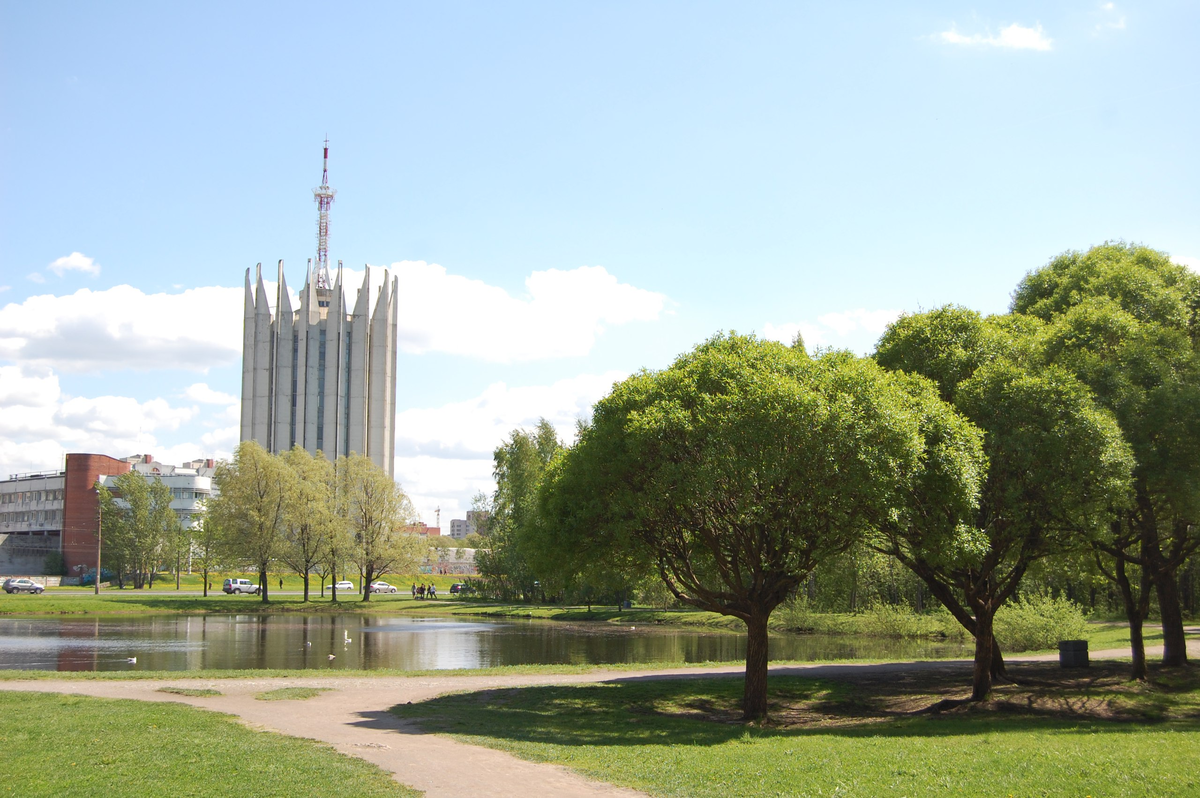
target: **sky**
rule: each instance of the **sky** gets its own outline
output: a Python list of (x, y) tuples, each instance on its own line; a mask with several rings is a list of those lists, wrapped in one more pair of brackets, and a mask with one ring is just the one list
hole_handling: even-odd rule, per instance
[(613, 383), (640, 369), (658, 369), (720, 330), (866, 353), (896, 315), (956, 303), (987, 313), (1003, 313), (1020, 278), (1062, 253), (1118, 239), (1147, 244), (1200, 271), (1200, 68), (1196, 55), (1200, 5), (1194, 2), (924, 3), (609, 2), (267, 3), (34, 3), (0, 0), (0, 134), (7, 188), (0, 199), (0, 476), (61, 468), (64, 453), (149, 454), (166, 463), (231, 455), (238, 439), (243, 281), (259, 262), (272, 281), (281, 258), (290, 288), (298, 290), (315, 249), (322, 141), (329, 137), (329, 182), (338, 192), (330, 217), (330, 258), (343, 261), (349, 285), (396, 274), (400, 287), (396, 475), (427, 524), (463, 517), (474, 493), (492, 491), (492, 451), (514, 431), (548, 418), (566, 439)]

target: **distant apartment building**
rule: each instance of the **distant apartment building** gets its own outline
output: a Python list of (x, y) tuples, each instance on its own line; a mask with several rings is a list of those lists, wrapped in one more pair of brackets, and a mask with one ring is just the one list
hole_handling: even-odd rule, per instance
[(66, 455), (63, 470), (12, 475), (0, 483), (0, 575), (31, 575), (43, 573), (47, 556), (54, 551), (62, 554), (67, 576), (78, 576), (96, 566), (98, 498), (94, 486), (98, 482), (109, 486), (115, 477), (133, 470), (150, 480), (158, 476), (173, 490), (172, 506), (182, 522), (190, 526), (202, 502), (212, 494), (212, 476), (215, 470), (213, 460), (195, 460), (178, 467), (157, 463), (149, 454), (120, 459), (98, 454), (71, 453)]
[(457, 540), (462, 539), (469, 535), (480, 531), (480, 529), (485, 523), (490, 514), (485, 511), (468, 511), (466, 519), (455, 519), (451, 520), (450, 533), (450, 537)]
[[(132, 470), (143, 475), (148, 480), (160, 479), (172, 492), (171, 506), (185, 529), (198, 526), (200, 513), (204, 504), (214, 493), (213, 478), (215, 474), (215, 461), (210, 459), (188, 461), (179, 466), (164, 464), (155, 461), (152, 455), (138, 455), (124, 459), (132, 466)], [(101, 482), (107, 489), (111, 487), (116, 475), (102, 477)]]

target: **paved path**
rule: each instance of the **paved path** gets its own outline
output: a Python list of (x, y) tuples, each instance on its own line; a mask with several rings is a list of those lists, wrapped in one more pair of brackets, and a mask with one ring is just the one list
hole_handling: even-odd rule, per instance
[[(411, 724), (392, 716), (387, 710), (394, 705), (427, 700), (448, 692), (553, 684), (577, 684), (626, 679), (737, 676), (743, 672), (741, 665), (707, 668), (681, 668), (646, 671), (598, 671), (580, 674), (345, 678), (314, 676), (254, 679), (202, 679), (118, 681), (78, 681), (60, 680), (0, 681), (0, 689), (64, 693), (113, 698), (179, 702), (235, 715), (251, 726), (329, 743), (341, 752), (365, 759), (394, 774), (397, 781), (423, 791), (431, 798), (460, 798), (471, 795), (522, 798), (541, 795), (581, 798), (596, 796), (639, 796), (643, 793), (589, 780), (560, 766), (532, 763), (503, 752), (457, 742), (445, 736), (424, 733)], [(920, 669), (963, 670), (966, 678), (972, 663), (966, 660), (864, 664), (772, 666), (772, 674), (832, 678), (853, 673), (909, 672)], [(326, 687), (331, 690), (305, 701), (258, 701), (255, 694), (280, 687)], [(212, 687), (223, 694), (215, 697), (189, 697), (157, 692), (164, 685), (193, 688)], [(1094, 659), (1128, 657), (1128, 649), (1092, 652)], [(1008, 662), (1056, 660), (1057, 654), (1006, 658)], [(1200, 639), (1188, 642), (1189, 655), (1200, 659)], [(1161, 655), (1161, 647), (1147, 647), (1150, 659)]]

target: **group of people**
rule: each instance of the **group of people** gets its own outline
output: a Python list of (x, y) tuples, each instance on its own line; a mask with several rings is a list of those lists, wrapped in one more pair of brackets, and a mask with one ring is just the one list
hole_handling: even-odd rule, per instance
[(418, 585), (414, 583), (412, 586), (412, 595), (414, 599), (437, 599), (436, 588), (433, 584), (425, 585)]

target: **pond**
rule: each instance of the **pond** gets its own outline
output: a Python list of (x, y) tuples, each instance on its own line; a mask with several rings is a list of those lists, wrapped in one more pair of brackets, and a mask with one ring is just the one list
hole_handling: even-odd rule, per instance
[[(144, 616), (132, 618), (0, 618), (0, 669), (75, 671), (279, 669), (362, 669), (437, 670), (532, 664), (692, 663), (743, 660), (745, 653), (745, 635), (674, 627), (575, 623), (531, 620), (465, 620), (442, 617), (329, 615), (309, 616), (240, 614), (192, 616)], [(930, 659), (970, 656), (970, 650), (959, 643), (822, 635), (773, 634), (770, 643), (771, 660)]]

